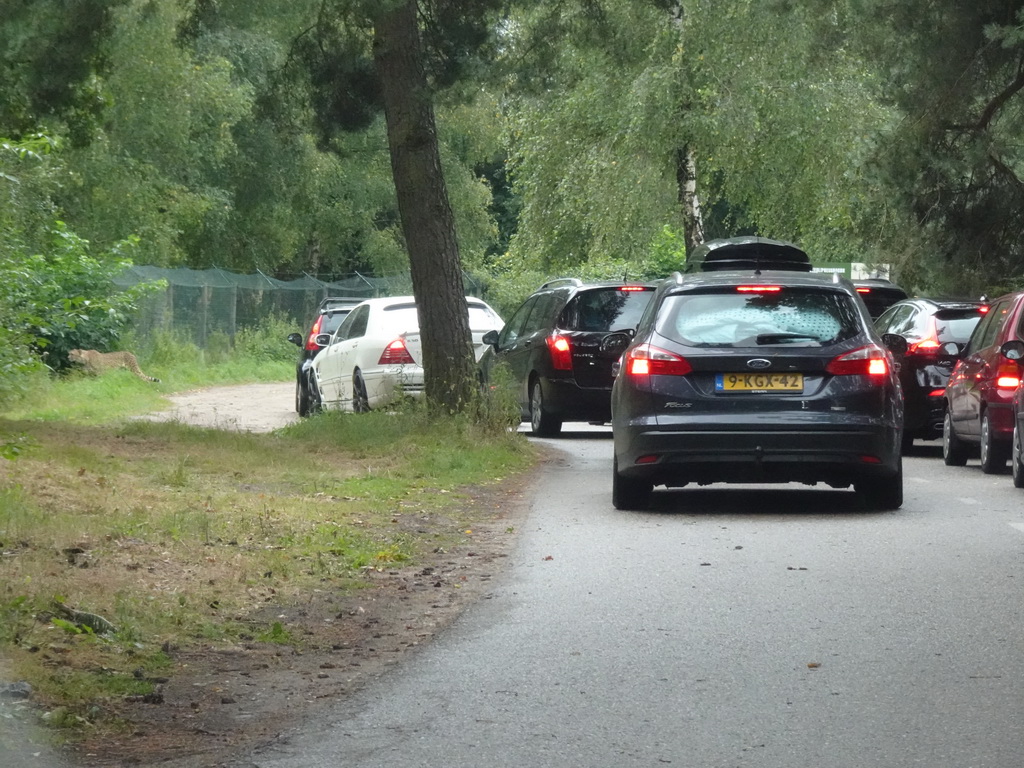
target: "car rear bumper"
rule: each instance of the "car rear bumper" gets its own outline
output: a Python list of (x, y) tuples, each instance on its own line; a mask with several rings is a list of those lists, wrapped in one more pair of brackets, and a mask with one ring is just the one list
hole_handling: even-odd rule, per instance
[(582, 388), (572, 379), (549, 379), (544, 384), (545, 407), (564, 421), (592, 421), (609, 422), (611, 418), (611, 387)]
[(865, 477), (885, 477), (894, 475), (899, 469), (899, 431), (887, 426), (875, 428), (798, 429), (662, 430), (655, 428), (629, 430), (628, 438), (616, 433), (616, 453), (619, 471), (624, 477), (643, 478), (656, 484), (677, 485), (692, 483), (823, 482), (836, 487), (845, 487)]

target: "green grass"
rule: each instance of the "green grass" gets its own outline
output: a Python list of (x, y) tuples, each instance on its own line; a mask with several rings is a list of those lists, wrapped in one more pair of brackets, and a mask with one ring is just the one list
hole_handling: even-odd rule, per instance
[[(164, 394), (203, 385), (291, 379), (294, 362), (251, 360), (211, 364), (186, 354), (178, 364), (143, 362), (143, 369), (164, 380), (158, 384), (143, 382), (125, 371), (38, 381), (29, 395), (0, 417), (0, 597), (0, 652), (18, 677), (32, 684), (44, 704), (66, 713), (49, 725), (65, 729), (102, 727), (103, 701), (147, 693), (147, 672), (167, 664), (164, 643), (187, 649), (247, 637), (269, 644), (301, 643), (287, 627), (259, 614), (266, 600), (302, 602), (311, 593), (328, 590), (341, 594), (365, 587), (366, 570), (413, 568), (424, 554), (463, 540), (467, 531), (493, 511), (471, 509), (466, 503), (469, 487), (493, 484), (531, 467), (535, 456), (524, 438), (510, 429), (505, 405), (483, 403), (472, 417), (432, 418), (415, 403), (396, 412), (360, 414), (324, 413), (270, 434), (239, 433), (128, 418), (162, 407)], [(110, 620), (116, 631), (101, 637), (54, 611), (55, 600)], [(54, 643), (59, 645), (60, 669), (54, 670), (49, 660)]]

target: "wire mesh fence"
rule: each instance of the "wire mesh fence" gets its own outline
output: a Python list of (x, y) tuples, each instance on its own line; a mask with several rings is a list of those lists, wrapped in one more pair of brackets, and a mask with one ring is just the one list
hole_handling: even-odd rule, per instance
[[(113, 281), (121, 288), (162, 280), (167, 287), (142, 300), (134, 330), (137, 335), (143, 338), (160, 331), (172, 331), (186, 337), (202, 349), (213, 334), (224, 334), (233, 340), (239, 329), (257, 326), (263, 319), (274, 316), (288, 318), (299, 328), (304, 328), (314, 316), (321, 301), (329, 297), (347, 297), (356, 299), (413, 294), (409, 273), (387, 276), (371, 276), (355, 273), (334, 281), (322, 281), (308, 274), (294, 280), (283, 280), (260, 274), (240, 274), (217, 268), (200, 270), (185, 268), (164, 268), (148, 266), (132, 266)], [(483, 286), (469, 275), (463, 274), (466, 293), (482, 297)]]

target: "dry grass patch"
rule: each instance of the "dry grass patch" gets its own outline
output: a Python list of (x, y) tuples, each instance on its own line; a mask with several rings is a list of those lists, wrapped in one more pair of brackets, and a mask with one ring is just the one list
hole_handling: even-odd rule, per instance
[(521, 437), (484, 437), (465, 425), (428, 426), (412, 418), (372, 414), (357, 417), (329, 415), (278, 433), (254, 436), (144, 421), (111, 428), (60, 423), (0, 421), (0, 439), (18, 440), (19, 456), (0, 460), (0, 646), (18, 680), (28, 680), (47, 703), (69, 707), (66, 727), (101, 721), (104, 701), (153, 692), (169, 662), (167, 650), (212, 643), (297, 641), (261, 610), (270, 603), (299, 603), (315, 593), (341, 593), (367, 585), (367, 573), (413, 566), (424, 552), (439, 550), (463, 539), (477, 514), (460, 506), (460, 486), (498, 481), (533, 461)]

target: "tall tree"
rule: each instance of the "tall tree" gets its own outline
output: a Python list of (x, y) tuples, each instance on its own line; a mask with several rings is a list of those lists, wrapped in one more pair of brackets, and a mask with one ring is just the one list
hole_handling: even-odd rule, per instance
[(552, 0), (521, 12), (509, 29), (510, 130), (515, 184), (523, 199), (523, 215), (512, 251), (553, 271), (603, 260), (641, 262), (666, 223), (683, 230), (690, 245), (701, 239), (699, 210), (703, 210), (705, 237), (754, 229), (769, 236), (801, 240), (825, 259), (842, 253), (863, 260), (863, 248), (848, 225), (858, 195), (860, 138), (882, 117), (862, 79), (863, 71), (842, 50), (823, 57), (807, 12), (793, 3), (734, 0), (715, 4), (688, 0), (636, 0), (630, 3)]
[(474, 379), (467, 308), (454, 222), (440, 161), (432, 97), (427, 82), (415, 0), (406, 0), (374, 17), (374, 57), (387, 123), (388, 142), (403, 229), (408, 247), (413, 288), (417, 301), (423, 343), (425, 392), (428, 402), (452, 412), (462, 410), (469, 401)]
[(471, 72), (480, 52), (486, 48), (494, 28), (491, 12), (503, 2), (499, 0), (339, 0), (324, 6), (314, 29), (298, 42), (297, 49), (311, 71), (315, 108), (325, 143), (344, 131), (359, 130), (371, 122), (376, 110), (383, 108), (387, 126), (388, 145), (402, 229), (409, 258), (414, 292), (420, 312), (426, 397), (431, 406), (450, 412), (462, 411), (470, 402), (475, 380), (458, 236), (446, 184), (435, 119), (435, 106), (440, 92)]
[(890, 248), (909, 282), (952, 294), (971, 295), (1003, 291), (1024, 280), (1024, 155), (1018, 138), (1024, 130), (1024, 3), (1019, 0), (979, 0), (967, 4), (958, 0), (803, 0), (822, 17), (837, 18), (835, 43), (852, 49), (874, 69), (884, 99), (898, 114), (888, 130), (875, 135), (872, 155), (875, 186), (872, 215), (862, 223)]

